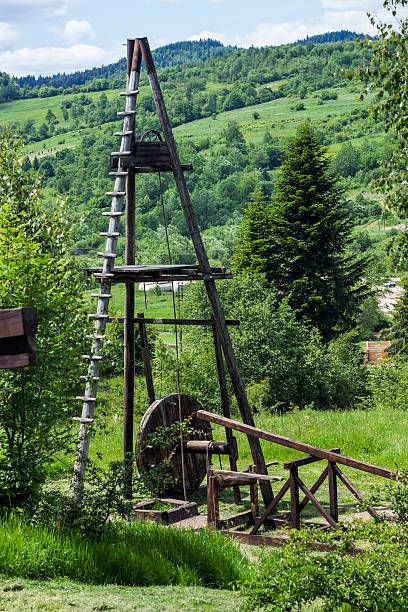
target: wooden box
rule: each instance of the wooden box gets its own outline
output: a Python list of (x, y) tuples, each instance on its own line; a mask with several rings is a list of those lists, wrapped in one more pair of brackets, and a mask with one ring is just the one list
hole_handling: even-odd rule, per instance
[[(198, 507), (197, 503), (174, 499), (154, 498), (135, 504), (133, 518), (137, 520), (151, 520), (161, 522), (165, 524), (171, 524), (193, 516), (198, 515)], [(169, 508), (157, 509), (152, 508), (156, 505), (170, 506)]]
[(35, 337), (34, 337), (37, 332), (37, 317), (35, 308), (27, 307), (0, 310), (0, 369), (9, 369), (34, 365), (37, 363), (37, 355)]

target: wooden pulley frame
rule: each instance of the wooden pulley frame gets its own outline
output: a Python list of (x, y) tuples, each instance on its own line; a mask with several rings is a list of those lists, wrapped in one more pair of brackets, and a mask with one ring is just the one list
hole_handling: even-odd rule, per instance
[[(183, 493), (182, 472), (182, 460), (179, 445), (172, 444), (165, 448), (151, 444), (151, 435), (160, 427), (168, 427), (180, 421), (179, 410), (179, 395), (175, 393), (163, 397), (152, 403), (142, 418), (137, 435), (135, 451), (137, 467), (141, 473), (171, 456), (170, 465), (175, 482), (175, 486), (165, 491), (166, 495), (179, 495)], [(196, 490), (205, 478), (207, 469), (207, 454), (228, 454), (228, 445), (224, 442), (218, 442), (212, 441), (212, 432), (210, 424), (196, 419), (195, 413), (202, 408), (199, 402), (188, 395), (180, 394), (181, 414), (182, 421), (191, 416), (191, 425), (196, 433), (184, 436), (184, 459), (186, 491), (190, 493)]]

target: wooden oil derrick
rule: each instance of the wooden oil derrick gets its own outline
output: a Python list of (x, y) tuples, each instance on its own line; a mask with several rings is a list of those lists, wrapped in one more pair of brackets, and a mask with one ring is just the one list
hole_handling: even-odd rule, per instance
[[(98, 254), (104, 259), (102, 268), (88, 270), (100, 284), (100, 292), (94, 296), (98, 299), (97, 313), (90, 316), (95, 319), (95, 329), (87, 376), (85, 394), (79, 398), (83, 404), (80, 426), (79, 440), (73, 480), (73, 496), (78, 497), (82, 490), (89, 447), (89, 427), (93, 422), (99, 367), (102, 351), (105, 326), (109, 319), (108, 312), (111, 284), (118, 282), (125, 282), (125, 358), (124, 377), (125, 383), (124, 436), (123, 455), (133, 451), (134, 334), (135, 325), (134, 284), (141, 281), (146, 282), (162, 280), (203, 280), (212, 310), (215, 348), (224, 417), (228, 418), (229, 412), (223, 364), (225, 360), (242, 419), (249, 426), (255, 425), (238, 366), (214, 280), (227, 277), (224, 269), (210, 266), (194, 213), (184, 174), (191, 166), (181, 164), (147, 38), (138, 38), (127, 41), (127, 89), (123, 94), (126, 98), (126, 111), (117, 114), (124, 117), (124, 130), (116, 134), (121, 137), (120, 151), (111, 154), (111, 174), (116, 178), (114, 191), (106, 194), (112, 196), (111, 212), (106, 213), (110, 220), (105, 252)], [(199, 265), (135, 266), (135, 176), (140, 173), (172, 171), (176, 183), (183, 211)], [(142, 59), (145, 66), (162, 130), (164, 140), (149, 142), (146, 137), (140, 142), (135, 142), (134, 134), (137, 90)], [(126, 266), (115, 266), (116, 248), (123, 200), (126, 195)], [(259, 474), (268, 475), (259, 439), (248, 434), (248, 439), (254, 463)], [(264, 479), (259, 482), (265, 504), (269, 504), (273, 498), (270, 480)], [(231, 449), (234, 442), (229, 430), (226, 437)], [(140, 317), (136, 320), (142, 331), (146, 322)], [(151, 382), (149, 392), (150, 400), (154, 399), (154, 390)], [(231, 451), (230, 455), (234, 457), (236, 453)], [(235, 466), (232, 458), (231, 469)]]

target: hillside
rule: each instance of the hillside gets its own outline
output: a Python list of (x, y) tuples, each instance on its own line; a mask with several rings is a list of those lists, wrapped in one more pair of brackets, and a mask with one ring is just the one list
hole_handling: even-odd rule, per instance
[[(194, 164), (194, 172), (188, 175), (189, 187), (211, 259), (226, 265), (230, 260), (234, 243), (234, 230), (245, 202), (256, 185), (261, 185), (267, 194), (272, 194), (281, 153), (287, 141), (301, 122), (310, 120), (333, 156), (333, 168), (344, 177), (350, 200), (349, 207), (357, 222), (381, 213), (381, 209), (363, 196), (372, 178), (379, 174), (379, 162), (390, 154), (391, 144), (381, 135), (381, 127), (370, 121), (367, 110), (371, 100), (357, 100), (357, 86), (336, 75), (341, 69), (363, 65), (369, 60), (369, 51), (348, 40), (335, 42), (286, 45), (261, 49), (231, 50), (225, 55), (159, 69), (159, 73), (165, 99), (183, 160)], [(47, 199), (52, 200), (59, 194), (68, 196), (68, 215), (78, 227), (75, 250), (89, 261), (95, 261), (95, 255), (102, 243), (98, 233), (103, 230), (100, 212), (108, 203), (103, 195), (111, 186), (108, 170), (109, 153), (117, 148), (117, 140), (112, 134), (121, 127), (115, 113), (123, 108), (123, 99), (118, 96), (123, 84), (114, 89), (110, 86), (103, 91), (72, 92), (72, 87), (65, 89), (63, 94), (19, 100), (0, 104), (0, 124), (21, 132), (25, 142), (27, 171), (41, 171)], [(137, 180), (137, 224), (138, 253), (140, 260), (163, 262), (167, 257), (161, 229), (162, 222), (157, 177), (144, 175)], [(172, 183), (166, 175), (162, 181), (177, 262), (188, 262), (194, 257)], [(160, 128), (149, 88), (143, 76), (138, 100), (137, 135), (149, 128)], [(185, 47), (180, 43), (165, 52), (176, 61), (178, 51), (183, 55)], [(123, 254), (123, 238), (119, 245), (119, 254)]]

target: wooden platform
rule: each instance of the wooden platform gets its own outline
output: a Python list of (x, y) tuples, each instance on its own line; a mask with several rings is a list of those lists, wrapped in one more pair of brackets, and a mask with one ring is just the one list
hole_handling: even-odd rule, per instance
[[(111, 283), (129, 283), (152, 282), (167, 282), (179, 280), (204, 280), (211, 279), (215, 280), (228, 278), (232, 278), (231, 274), (226, 272), (225, 267), (211, 267), (211, 275), (207, 276), (202, 274), (199, 265), (195, 264), (191, 265), (179, 264), (181, 265), (131, 265), (115, 266), (112, 272), (113, 276), (109, 279)], [(96, 274), (101, 275), (102, 271), (102, 267), (84, 268), (89, 276)], [(96, 280), (101, 280), (97, 276)]]

